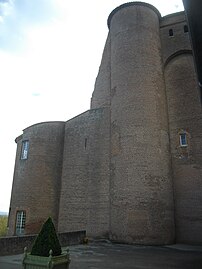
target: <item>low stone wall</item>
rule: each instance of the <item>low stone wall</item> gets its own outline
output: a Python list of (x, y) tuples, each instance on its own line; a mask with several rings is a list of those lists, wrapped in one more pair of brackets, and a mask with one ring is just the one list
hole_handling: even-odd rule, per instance
[[(24, 252), (24, 248), (27, 247), (29, 252), (37, 235), (24, 235), (26, 236), (22, 236), (2, 237), (0, 239), (0, 256), (7, 255), (19, 254)], [(62, 247), (63, 247), (70, 245), (74, 245), (82, 243), (84, 238), (86, 237), (86, 231), (78, 231), (74, 232), (58, 233), (58, 237)]]

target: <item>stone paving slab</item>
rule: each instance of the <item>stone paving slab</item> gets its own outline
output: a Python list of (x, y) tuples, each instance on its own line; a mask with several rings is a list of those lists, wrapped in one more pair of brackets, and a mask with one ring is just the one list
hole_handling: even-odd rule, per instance
[[(202, 269), (202, 247), (198, 246), (176, 245), (160, 247), (127, 245), (123, 244), (113, 244), (109, 242), (93, 242), (86, 245), (69, 246), (71, 261), (69, 269), (146, 269)], [(22, 269), (21, 263), (22, 257), (22, 253), (21, 255), (7, 256), (0, 256), (0, 269)]]

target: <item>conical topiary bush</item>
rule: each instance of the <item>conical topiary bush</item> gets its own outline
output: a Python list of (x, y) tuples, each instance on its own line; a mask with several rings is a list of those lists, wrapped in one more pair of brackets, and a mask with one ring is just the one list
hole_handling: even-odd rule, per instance
[(51, 218), (50, 216), (45, 223), (43, 225), (40, 232), (37, 237), (34, 243), (31, 251), (31, 255), (43, 256), (47, 257), (51, 254), (49, 254), (50, 250), (52, 250), (52, 256), (56, 256), (61, 255), (62, 249), (61, 251), (61, 246), (57, 236), (55, 228)]

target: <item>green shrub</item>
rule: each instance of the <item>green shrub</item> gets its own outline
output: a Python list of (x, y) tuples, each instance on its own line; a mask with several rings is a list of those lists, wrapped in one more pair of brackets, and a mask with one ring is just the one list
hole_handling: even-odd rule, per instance
[(6, 236), (7, 232), (7, 227), (8, 217), (6, 216), (0, 216), (0, 237)]
[(37, 237), (34, 243), (31, 251), (31, 255), (43, 256), (47, 257), (50, 255), (48, 251), (52, 250), (52, 255), (55, 256), (61, 255), (61, 248), (60, 243), (58, 239), (54, 225), (51, 218), (49, 217), (45, 223), (43, 225), (40, 232)]

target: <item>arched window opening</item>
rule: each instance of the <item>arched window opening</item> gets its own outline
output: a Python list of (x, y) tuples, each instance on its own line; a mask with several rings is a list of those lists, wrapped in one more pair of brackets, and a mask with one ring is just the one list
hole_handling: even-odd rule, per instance
[(170, 38), (172, 36), (174, 36), (173, 29), (169, 29), (169, 34)]

